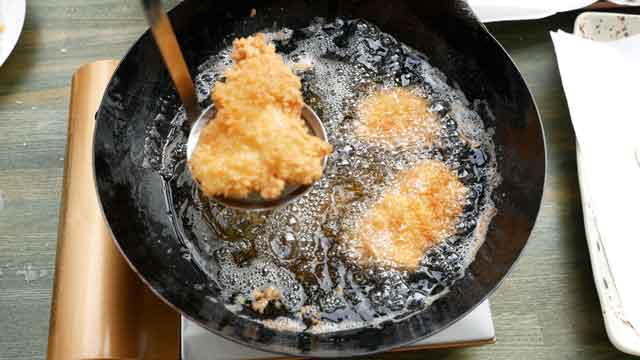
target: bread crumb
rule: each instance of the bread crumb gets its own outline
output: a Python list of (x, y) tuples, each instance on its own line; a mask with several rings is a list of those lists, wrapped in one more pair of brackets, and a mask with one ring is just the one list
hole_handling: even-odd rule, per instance
[(279, 309), (282, 305), (281, 301), (282, 297), (280, 290), (273, 287), (269, 287), (265, 289), (258, 288), (254, 290), (252, 294), (252, 300), (251, 307), (256, 313), (263, 314), (268, 305), (271, 303), (277, 308)]
[(300, 308), (300, 314), (303, 320), (308, 326), (312, 326), (316, 325), (321, 322), (320, 321), (320, 314), (317, 307), (314, 305), (306, 305)]
[(293, 62), (292, 61), (289, 65), (290, 67), (294, 73), (299, 74), (309, 71), (313, 68), (313, 63), (311, 59), (307, 57), (303, 57), (297, 61)]

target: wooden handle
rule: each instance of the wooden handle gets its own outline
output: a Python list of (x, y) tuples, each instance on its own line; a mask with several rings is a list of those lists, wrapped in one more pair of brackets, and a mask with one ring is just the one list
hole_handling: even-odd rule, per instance
[(201, 110), (197, 98), (195, 87), (177, 40), (174, 30), (160, 0), (142, 0), (142, 4), (148, 21), (151, 27), (151, 31), (167, 68), (187, 112), (187, 120), (192, 124), (196, 121), (200, 114)]
[(627, 7), (628, 6), (613, 3), (606, 1), (599, 1), (585, 8), (585, 9), (589, 10), (608, 9), (615, 9)]

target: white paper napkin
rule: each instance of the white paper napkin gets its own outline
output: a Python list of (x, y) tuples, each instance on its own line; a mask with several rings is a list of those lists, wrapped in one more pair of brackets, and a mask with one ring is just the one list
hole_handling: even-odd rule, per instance
[(551, 34), (555, 47), (562, 80), (573, 125), (583, 158), (586, 178), (590, 186), (592, 205), (603, 246), (626, 317), (636, 329), (640, 329), (640, 168), (637, 157), (640, 145), (640, 36), (606, 43), (583, 39), (560, 31)]
[[(596, 0), (467, 0), (474, 11), (483, 22), (488, 22), (514, 20), (537, 19), (553, 15), (558, 12), (573, 10), (585, 7), (596, 2)], [(633, 6), (640, 6), (639, 0), (609, 0), (610, 2), (622, 5)]]
[(483, 22), (487, 22), (511, 20), (537, 19), (549, 16), (558, 12), (572, 10), (582, 8), (595, 2), (595, 0), (468, 0), (469, 5)]

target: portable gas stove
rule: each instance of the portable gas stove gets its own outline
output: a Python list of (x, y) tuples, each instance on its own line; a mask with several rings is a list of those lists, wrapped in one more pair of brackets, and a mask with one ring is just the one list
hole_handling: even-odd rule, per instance
[[(282, 357), (243, 346), (213, 334), (184, 318), (159, 299), (143, 284), (126, 263), (111, 238), (111, 233), (102, 215), (95, 190), (92, 166), (92, 148), (95, 114), (107, 83), (118, 62), (110, 59), (85, 65), (74, 74), (72, 83), (67, 147), (54, 288), (50, 326), (48, 356), (49, 360), (86, 359), (177, 359), (191, 360), (214, 359), (218, 360), (273, 359)], [(474, 346), (493, 343), (495, 335), (489, 303), (485, 301), (463, 319), (438, 334), (396, 351), (414, 351), (437, 348)]]

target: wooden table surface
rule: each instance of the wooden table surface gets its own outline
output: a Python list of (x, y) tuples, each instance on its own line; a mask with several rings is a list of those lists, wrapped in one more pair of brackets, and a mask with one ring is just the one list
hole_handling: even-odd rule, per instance
[[(71, 75), (82, 64), (100, 59), (120, 58), (146, 27), (137, 1), (115, 0), (28, 0), (25, 30), (14, 53), (0, 69), (0, 360), (36, 359), (45, 357), (55, 255)], [(543, 118), (548, 146), (548, 181), (540, 218), (523, 257), (492, 299), (497, 336), (497, 344), (479, 348), (437, 351), (387, 356), (382, 358), (407, 359), (622, 359), (626, 356), (614, 349), (607, 338), (591, 273), (583, 226), (576, 172), (574, 137), (548, 31), (560, 28), (571, 31), (576, 12), (539, 21), (493, 24), (489, 27), (515, 59), (534, 93)]]

